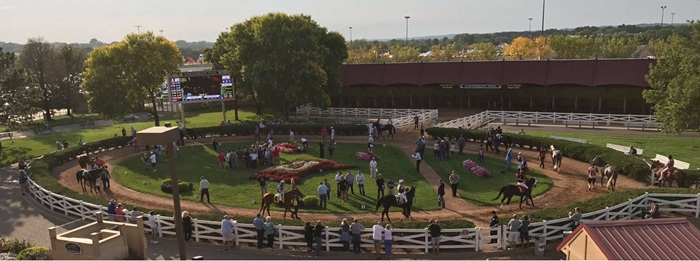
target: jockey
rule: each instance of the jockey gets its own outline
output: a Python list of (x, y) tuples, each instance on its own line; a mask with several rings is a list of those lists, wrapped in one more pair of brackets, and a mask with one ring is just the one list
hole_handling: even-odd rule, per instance
[(673, 172), (674, 168), (674, 161), (672, 155), (669, 155), (668, 158), (669, 159), (664, 168), (662, 170), (661, 168), (659, 180), (660, 182), (664, 177), (669, 175)]
[(522, 152), (518, 152), (517, 159), (517, 163), (518, 161), (519, 165), (522, 165), (522, 163), (524, 160), (523, 155), (522, 157)]
[(529, 171), (529, 168), (527, 166), (527, 160), (523, 159), (519, 163), (518, 169), (522, 171), (523, 172)]
[[(409, 188), (402, 185), (399, 186), (404, 189), (398, 189), (399, 193), (397, 196), (398, 202), (396, 202), (400, 205), (406, 203), (407, 203), (407, 199), (406, 194), (409, 190)], [(401, 179), (400, 181), (402, 181)]]
[(517, 185), (520, 186), (526, 190), (529, 188), (525, 183), (527, 180), (527, 178), (522, 169), (521, 169), (516, 173), (517, 181)]
[(277, 190), (279, 202), (283, 202), (284, 186), (285, 182), (283, 179), (279, 184), (277, 188)]
[(635, 146), (630, 146), (629, 151), (625, 154), (627, 155), (631, 155), (636, 156), (637, 154), (637, 150), (633, 147)]
[(403, 193), (404, 189), (404, 180), (402, 179), (399, 180), (399, 186), (398, 184), (397, 190), (398, 194), (399, 194)]

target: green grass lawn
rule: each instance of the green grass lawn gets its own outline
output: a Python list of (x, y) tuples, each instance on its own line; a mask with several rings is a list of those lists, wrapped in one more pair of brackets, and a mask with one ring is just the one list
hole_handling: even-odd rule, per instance
[(649, 158), (654, 158), (657, 153), (665, 156), (672, 155), (675, 159), (690, 163), (692, 169), (700, 167), (700, 156), (697, 152), (700, 148), (700, 138), (696, 137), (675, 135), (675, 134), (664, 135), (639, 133), (640, 134), (614, 134), (604, 133), (607, 131), (595, 129), (588, 133), (547, 131), (543, 130), (529, 130), (525, 132), (529, 135), (549, 137), (551, 135), (584, 139), (589, 143), (604, 147), (609, 143), (625, 146), (633, 145), (636, 148), (640, 148), (644, 150), (642, 156)]
[[(215, 204), (258, 209), (261, 198), (260, 189), (258, 182), (248, 178), (255, 172), (239, 165), (233, 170), (223, 170), (218, 166), (215, 151), (209, 146), (182, 147), (177, 154), (179, 158), (176, 166), (178, 177), (181, 181), (190, 182), (195, 185), (195, 192), (188, 192), (182, 194), (184, 200), (198, 201), (198, 189), (200, 176), (204, 175), (212, 184), (210, 188), (211, 202)], [(332, 197), (326, 210), (314, 209), (305, 209), (304, 212), (363, 213), (373, 211), (376, 204), (377, 189), (373, 179), (368, 176), (368, 161), (359, 160), (355, 157), (356, 152), (365, 150), (366, 144), (337, 144), (335, 155), (331, 158), (326, 154), (326, 158), (339, 163), (359, 166), (351, 170), (356, 174), (358, 169), (365, 173), (366, 178), (365, 187), (367, 196), (361, 196), (356, 185), (354, 195), (350, 194), (348, 203), (344, 203), (336, 197), (336, 188), (334, 178), (336, 172), (329, 171), (307, 175), (296, 183), (304, 195), (315, 195), (320, 182), (325, 178), (329, 180), (332, 186)], [(415, 171), (414, 166), (411, 161), (399, 148), (389, 146), (375, 148), (385, 180), (391, 177), (395, 180), (404, 179), (407, 185), (417, 185), (416, 198), (413, 209), (428, 210), (437, 209), (436, 191), (427, 183), (422, 175)], [(146, 171), (143, 163), (137, 156), (123, 161), (115, 167), (112, 175), (119, 183), (138, 191), (165, 197), (171, 197), (160, 190), (160, 182), (169, 177), (167, 163), (164, 159), (157, 172), (150, 172)], [(315, 158), (318, 154), (318, 146), (310, 146), (308, 153), (300, 154), (281, 154), (281, 160), (283, 164), (297, 158)], [(246, 143), (223, 144), (225, 149), (250, 145)], [(273, 191), (277, 184), (269, 182), (267, 191)], [(362, 204), (366, 206), (366, 210), (361, 209)], [(259, 204), (251, 204), (254, 199)]]
[[(476, 162), (477, 158), (476, 154), (466, 153), (462, 155), (454, 154), (450, 155), (450, 159), (442, 161), (434, 158), (432, 154), (432, 150), (426, 150), (426, 161), (438, 174), (446, 182), (446, 194), (448, 205), (451, 194), (451, 189), (449, 183), (449, 176), (452, 170), (456, 171), (460, 178), (458, 189), (459, 196), (465, 199), (480, 205), (495, 205), (500, 204), (500, 200), (493, 200), (497, 195), (501, 187), (510, 184), (515, 184), (517, 181), (515, 175), (517, 168), (517, 161), (511, 165), (511, 171), (504, 174), (499, 172), (505, 168), (505, 160), (485, 157), (485, 163), (476, 163), (489, 170), (493, 177), (488, 178), (482, 178), (478, 177), (469, 170), (461, 166), (463, 161), (469, 159)], [(552, 185), (552, 181), (546, 176), (535, 170), (531, 169), (528, 173), (528, 177), (536, 177), (538, 181), (537, 186), (533, 192), (533, 196), (541, 194), (547, 191)], [(512, 199), (517, 203), (518, 196)], [(533, 162), (528, 162), (528, 165), (537, 164)]]

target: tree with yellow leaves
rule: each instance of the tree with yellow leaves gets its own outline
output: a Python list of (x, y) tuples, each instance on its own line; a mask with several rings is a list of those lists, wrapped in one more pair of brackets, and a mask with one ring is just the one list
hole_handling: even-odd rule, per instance
[(509, 45), (505, 46), (503, 54), (503, 59), (514, 60), (528, 60), (537, 58), (536, 53), (535, 42), (531, 39), (526, 37), (516, 37)]

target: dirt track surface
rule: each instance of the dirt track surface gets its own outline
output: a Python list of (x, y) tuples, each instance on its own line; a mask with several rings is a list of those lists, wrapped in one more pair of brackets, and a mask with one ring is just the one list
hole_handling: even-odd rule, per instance
[[(563, 167), (559, 174), (551, 170), (551, 160), (546, 161), (546, 169), (542, 169), (537, 166), (539, 162), (536, 151), (526, 149), (514, 148), (513, 153), (521, 151), (528, 161), (532, 163), (530, 167), (538, 170), (552, 179), (553, 185), (550, 190), (534, 199), (537, 208), (550, 207), (561, 207), (607, 193), (609, 192), (598, 184), (593, 191), (588, 191), (586, 183), (586, 171), (589, 165), (585, 163), (566, 158), (562, 162)], [(445, 199), (447, 208), (441, 210), (431, 211), (412, 211), (413, 220), (444, 219), (467, 219), (473, 222), (478, 226), (487, 226), (490, 219), (490, 213), (495, 210), (501, 218), (506, 218), (512, 214), (521, 214), (536, 209), (530, 206), (523, 206), (523, 210), (519, 210), (517, 204), (511, 204), (511, 208), (495, 206), (477, 206), (460, 198), (453, 198), (448, 195)], [(111, 189), (98, 194), (87, 192), (90, 196), (103, 199), (115, 199), (116, 201), (136, 205), (143, 209), (172, 209), (172, 199), (134, 191), (119, 184), (111, 179)], [(256, 216), (258, 209), (205, 204), (184, 199), (181, 203), (182, 209), (197, 214), (231, 214), (249, 216)], [(79, 167), (75, 159), (54, 169), (51, 173), (65, 186), (80, 193), (84, 193), (75, 179), (75, 174)], [(418, 131), (408, 130), (400, 130), (394, 139), (381, 139), (375, 142), (379, 145), (384, 144), (397, 146), (403, 150), (407, 157), (413, 152), (418, 135)], [(300, 216), (303, 220), (311, 220), (338, 221), (343, 218), (358, 218), (364, 220), (374, 220), (380, 218), (380, 214), (373, 214), (369, 211), (364, 214), (320, 213), (304, 213), (302, 208)], [(136, 155), (130, 147), (96, 154), (106, 161), (108, 165), (115, 165), (125, 158)], [(643, 184), (620, 174), (616, 189), (642, 188)], [(424, 164), (421, 172), (437, 192), (438, 176), (428, 164)], [(366, 137), (337, 137), (338, 142), (365, 143)], [(250, 141), (251, 137), (225, 137), (217, 138), (221, 142), (226, 143), (231, 142)], [(468, 143), (464, 151), (478, 151), (478, 143)], [(188, 140), (187, 145), (199, 145), (201, 140), (205, 145), (210, 139), (201, 139), (193, 141)], [(503, 158), (504, 154), (486, 153), (490, 157)], [(401, 215), (397, 213), (390, 213), (394, 221), (398, 221)], [(281, 217), (283, 212), (273, 211), (272, 217)], [(275, 140), (286, 140), (287, 136), (277, 136)], [(321, 137), (313, 137), (308, 141), (312, 142)], [(433, 198), (428, 199), (416, 198), (416, 200), (437, 200)]]

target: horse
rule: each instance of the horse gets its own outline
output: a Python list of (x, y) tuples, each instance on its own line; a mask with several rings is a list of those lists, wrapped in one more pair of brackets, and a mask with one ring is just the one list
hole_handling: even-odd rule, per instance
[(91, 158), (87, 155), (85, 155), (78, 158), (78, 162), (81, 168), (84, 169), (88, 169), (88, 168), (91, 164)]
[(522, 205), (523, 199), (527, 200), (529, 198), (531, 203), (533, 207), (535, 207), (533, 199), (531, 194), (533, 189), (537, 183), (537, 179), (533, 177), (529, 179), (524, 183), (529, 187), (526, 191), (522, 192), (518, 185), (509, 185), (503, 186), (500, 190), (498, 195), (492, 200), (498, 200), (503, 194), (503, 198), (501, 200), (501, 208), (505, 200), (507, 199), (506, 205), (509, 205), (513, 196), (520, 196), (521, 198), (519, 204), (519, 208), (522, 209)]
[(500, 141), (505, 147), (506, 152), (508, 149), (512, 147), (512, 140), (509, 136), (503, 135), (501, 135)]
[(386, 216), (389, 222), (391, 222), (389, 215), (389, 209), (393, 206), (402, 208), (402, 213), (404, 217), (401, 218), (409, 218), (410, 221), (412, 218), (410, 215), (410, 210), (412, 206), (415, 195), (416, 186), (411, 186), (411, 189), (405, 194), (406, 198), (406, 203), (399, 205), (396, 195), (386, 195), (379, 199), (377, 202), (375, 210), (372, 214), (376, 214), (376, 213), (381, 206), (385, 207), (383, 208), (381, 219), (383, 223), (384, 216)]
[(550, 145), (551, 156), (553, 165), (553, 169), (557, 171), (558, 174), (561, 169), (561, 166), (562, 162), (563, 154), (561, 150), (557, 149), (552, 145)]
[(305, 196), (300, 192), (298, 188), (285, 192), (283, 198), (283, 203), (275, 200), (279, 197), (274, 193), (265, 193), (262, 197), (261, 203), (261, 207), (258, 213), (264, 214), (266, 209), (269, 217), (270, 215), (270, 208), (272, 204), (275, 204), (276, 206), (284, 208), (285, 210), (283, 218), (286, 219), (286, 214), (289, 210), (290, 214), (292, 212), (291, 208), (293, 208), (292, 199), (298, 196), (302, 198)]
[(377, 121), (373, 123), (373, 127), (377, 127), (380, 137), (384, 138), (383, 133), (385, 131), (389, 131), (387, 138), (393, 138), (393, 136), (396, 132), (395, 126), (391, 124), (385, 124), (383, 125), (378, 122), (380, 121)]
[(83, 190), (85, 192), (87, 191), (86, 186), (87, 185), (91, 186), (90, 187), (90, 191), (93, 192), (97, 192), (95, 187), (95, 183), (100, 177), (104, 169), (98, 169), (89, 170), (84, 169), (78, 170), (76, 173), (76, 177), (79, 183), (80, 183)]
[[(666, 182), (668, 182), (670, 188), (672, 185), (673, 181), (676, 181), (678, 187), (685, 187), (685, 181), (686, 173), (680, 169), (674, 168), (670, 175), (664, 175), (660, 182), (660, 187), (664, 187)], [(657, 172), (657, 175), (663, 175), (659, 172), (666, 166), (658, 160), (652, 160), (650, 166), (650, 171), (654, 171)]]
[[(604, 171), (601, 171), (601, 186), (605, 186), (605, 187), (615, 192), (616, 182), (619, 172), (618, 168), (612, 165), (607, 164), (601, 157), (597, 156), (591, 161), (594, 166), (600, 167)], [(606, 184), (604, 180), (607, 176), (608, 179)]]

